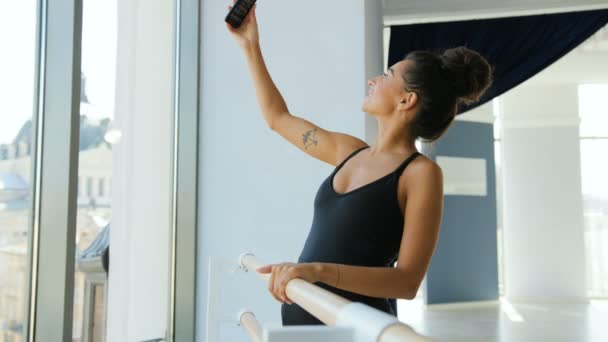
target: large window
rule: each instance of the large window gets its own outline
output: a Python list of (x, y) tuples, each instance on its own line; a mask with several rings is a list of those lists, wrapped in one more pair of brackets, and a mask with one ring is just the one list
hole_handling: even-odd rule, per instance
[[(126, 341), (130, 335), (138, 341), (160, 336), (169, 340), (194, 340), (195, 306), (197, 171), (199, 2), (187, 0), (154, 3), (131, 1), (106, 1), (20, 0), (0, 3), (0, 132), (0, 342), (58, 341), (72, 333), (72, 341)], [(110, 225), (122, 219), (122, 228), (114, 230), (130, 238), (114, 257), (136, 268), (114, 267), (115, 279), (124, 279), (113, 286), (129, 296), (114, 295), (114, 312), (108, 317), (108, 278), (101, 257), (109, 243)], [(122, 62), (122, 82), (117, 82), (117, 60)], [(121, 20), (123, 41), (117, 38), (118, 16)], [(123, 136), (116, 128), (120, 126), (129, 142), (115, 145)], [(106, 331), (107, 317), (114, 318), (114, 328)], [(113, 184), (117, 184), (116, 203), (111, 203)], [(114, 105), (115, 97), (122, 95), (122, 107)], [(133, 157), (117, 160), (120, 151)], [(115, 116), (115, 107), (127, 108)], [(126, 192), (124, 184), (136, 185)], [(79, 122), (80, 140), (75, 139)]]
[(29, 273), (28, 258), (30, 254), (28, 242), (32, 229), (32, 175), (33, 127), (32, 120), (34, 112), (36, 56), (36, 19), (37, 3), (33, 0), (21, 0), (0, 2), (0, 41), (2, 48), (0, 55), (0, 226), (0, 342), (21, 342), (25, 339), (29, 299)]
[(586, 84), (579, 86), (579, 114), (581, 119), (580, 132), (581, 166), (584, 224), (588, 276), (587, 281), (590, 297), (608, 297), (608, 252), (606, 248), (608, 244), (608, 177), (608, 116), (608, 108), (605, 103), (608, 92), (608, 84)]

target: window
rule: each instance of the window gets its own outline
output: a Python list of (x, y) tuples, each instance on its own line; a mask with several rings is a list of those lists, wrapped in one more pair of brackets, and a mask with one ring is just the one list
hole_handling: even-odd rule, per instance
[[(70, 138), (78, 121), (78, 113), (71, 113), (73, 99), (79, 100), (73, 86), (75, 65), (71, 65), (70, 53), (79, 54), (79, 44), (75, 42), (74, 27), (81, 21), (78, 15), (79, 2), (19, 0), (0, 3), (0, 40), (5, 48), (0, 56), (0, 241), (0, 342), (28, 341), (30, 309), (57, 303), (55, 314), (42, 310), (35, 311), (37, 320), (33, 332), (63, 333), (67, 324), (58, 312), (65, 312), (64, 301), (56, 302), (55, 289), (72, 295), (65, 276), (74, 277), (73, 341), (105, 341), (107, 279), (99, 263), (98, 247), (106, 243), (111, 218), (110, 201), (112, 190), (112, 140), (107, 133), (113, 128), (116, 61), (117, 1), (83, 1), (82, 71), (80, 149), (72, 148)], [(179, 197), (183, 207), (178, 237), (189, 236), (175, 250), (180, 272), (175, 272), (172, 284), (180, 284), (180, 297), (171, 299), (171, 315), (179, 322), (187, 322), (195, 308), (194, 284), (187, 275), (195, 274), (195, 261), (181, 256), (195, 254), (196, 205), (189, 205), (196, 202), (196, 171), (180, 178), (179, 187), (187, 190)], [(197, 148), (187, 142), (196, 141), (198, 95), (194, 92), (177, 97), (183, 112), (179, 137), (183, 145), (189, 147), (186, 158), (179, 158), (179, 170), (196, 170)], [(198, 1), (180, 1), (182, 14), (189, 19), (178, 32), (187, 40), (181, 47), (184, 53), (197, 54), (190, 49), (198, 44)], [(198, 75), (199, 57), (180, 60), (180, 86), (196, 90), (198, 79), (183, 76)], [(73, 216), (77, 217), (75, 274), (69, 274), (65, 263), (68, 258), (48, 258), (67, 251), (72, 252), (74, 233), (71, 226)], [(66, 171), (75, 166), (75, 152), (79, 153), (78, 206), (76, 210), (71, 206), (73, 185), (75, 176)], [(194, 339), (194, 322), (174, 328), (177, 341)], [(122, 9), (126, 23), (132, 23), (145, 8), (131, 11), (132, 5)], [(147, 27), (162, 27), (162, 33), (172, 38), (176, 25), (160, 25), (153, 19)], [(33, 241), (33, 226), (42, 238), (36, 239), (37, 257), (33, 260), (27, 243)], [(32, 272), (28, 258), (37, 269), (35, 286), (53, 291), (39, 291), (29, 288)], [(172, 1), (164, 3), (162, 11), (167, 18), (175, 18), (175, 14), (167, 10), (176, 7)], [(42, 136), (43, 150), (34, 145), (36, 136)], [(166, 189), (172, 189), (172, 177), (165, 177)], [(68, 160), (57, 167), (44, 167), (65, 159), (67, 154)], [(163, 51), (172, 56), (173, 40)], [(36, 301), (28, 307), (31, 292), (37, 294)], [(46, 125), (35, 125), (43, 113)], [(33, 169), (35, 157), (40, 157), (39, 169)], [(168, 86), (167, 97), (174, 97), (174, 89)], [(134, 317), (139, 315), (147, 308), (139, 308)], [(170, 125), (164, 125), (169, 133), (174, 131)], [(137, 25), (137, 32), (149, 31)], [(168, 163), (163, 163), (170, 171), (174, 168)], [(44, 56), (46, 63), (42, 63), (38, 56)], [(37, 203), (35, 211), (29, 203)], [(166, 86), (171, 82), (157, 82)], [(57, 97), (45, 98), (50, 93)], [(172, 71), (176, 65), (168, 65)]]
[(29, 292), (29, 273), (31, 272), (28, 261), (30, 253), (28, 241), (32, 231), (32, 204), (33, 183), (31, 179), (33, 165), (32, 150), (34, 127), (33, 123), (35, 90), (36, 50), (37, 2), (32, 0), (25, 0), (13, 2), (0, 2), (0, 38), (3, 48), (0, 58), (0, 126), (0, 341), (23, 341), (26, 335)]
[(80, 98), (81, 116), (80, 127), (79, 176), (86, 179), (86, 192), (88, 199), (79, 203), (77, 215), (76, 249), (77, 253), (74, 283), (73, 334), (74, 341), (89, 342), (101, 342), (105, 340), (105, 325), (107, 276), (101, 265), (101, 256), (108, 243), (107, 235), (110, 228), (111, 214), (111, 200), (105, 186), (111, 177), (112, 167), (112, 146), (107, 137), (112, 128), (114, 113), (114, 103), (117, 39), (117, 1), (89, 1), (85, 0), (83, 4), (82, 35), (81, 89)]

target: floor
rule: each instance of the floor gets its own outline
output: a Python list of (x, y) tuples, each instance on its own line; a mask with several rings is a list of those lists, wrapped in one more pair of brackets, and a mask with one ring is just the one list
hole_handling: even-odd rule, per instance
[(400, 301), (398, 305), (399, 318), (420, 333), (441, 342), (526, 342), (530, 341), (541, 342), (608, 342), (608, 300), (598, 301), (592, 301), (588, 304), (554, 304), (510, 303), (503, 298), (499, 302), (473, 306), (469, 305), (442, 306), (436, 307), (425, 307), (421, 299), (410, 301)]

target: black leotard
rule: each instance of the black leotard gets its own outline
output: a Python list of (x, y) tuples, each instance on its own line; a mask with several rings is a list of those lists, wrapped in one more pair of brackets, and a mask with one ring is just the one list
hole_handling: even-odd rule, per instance
[[(298, 263), (321, 262), (374, 267), (392, 267), (398, 256), (404, 225), (403, 214), (399, 206), (397, 190), (399, 177), (408, 164), (421, 153), (415, 152), (410, 156), (393, 172), (364, 186), (343, 194), (337, 193), (333, 187), (334, 176), (348, 160), (367, 147), (355, 151), (334, 169), (331, 175), (321, 184), (314, 202), (314, 214), (311, 228)], [(369, 297), (342, 290), (322, 283), (315, 284), (352, 301), (361, 302), (396, 316), (395, 299), (390, 299)], [(283, 304), (281, 310), (283, 325), (323, 324), (296, 304), (289, 305)]]

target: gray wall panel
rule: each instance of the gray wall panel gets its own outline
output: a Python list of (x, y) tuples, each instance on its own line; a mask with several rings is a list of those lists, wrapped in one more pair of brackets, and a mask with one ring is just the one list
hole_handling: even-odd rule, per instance
[(436, 304), (469, 301), (494, 300), (498, 298), (497, 249), (496, 233), (497, 225), (493, 125), (484, 123), (466, 122), (456, 121), (448, 132), (434, 147), (433, 157), (442, 156), (473, 158), (482, 158), (486, 160), (487, 180), (487, 196), (466, 196), (452, 195), (444, 196), (444, 210), (439, 241), (426, 280), (425, 300), (427, 304)]

